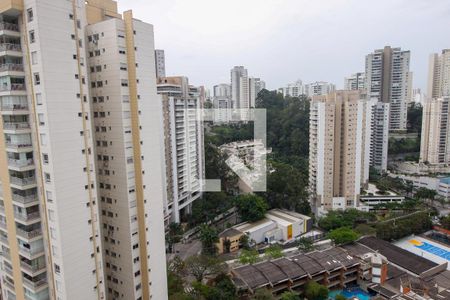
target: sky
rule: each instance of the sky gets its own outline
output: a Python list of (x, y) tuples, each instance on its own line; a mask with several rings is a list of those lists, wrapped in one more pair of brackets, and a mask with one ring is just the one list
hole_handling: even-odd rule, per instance
[(275, 89), (300, 79), (305, 83), (317, 81), (328, 81), (336, 84), (338, 88), (343, 88), (344, 77), (356, 72), (364, 71), (365, 54), (389, 45), (411, 51), (411, 70), (414, 74), (414, 88), (426, 89), (428, 61), (429, 54), (450, 47), (450, 0), (118, 0), (120, 11), (132, 9), (136, 18), (154, 25), (156, 49), (165, 49), (166, 63), (166, 75), (187, 75), (191, 84), (211, 87), (217, 83), (230, 83), (230, 69), (236, 65), (243, 65), (248, 69), (249, 75), (265, 80), (268, 89)]

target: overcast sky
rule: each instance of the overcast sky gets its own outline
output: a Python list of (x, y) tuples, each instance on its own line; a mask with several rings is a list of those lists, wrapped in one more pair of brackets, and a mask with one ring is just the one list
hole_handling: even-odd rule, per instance
[(166, 75), (184, 75), (189, 77), (190, 83), (197, 85), (205, 85), (210, 88), (215, 84), (230, 81), (230, 69), (235, 65), (245, 65), (249, 71), (249, 75), (262, 78), (271, 90), (298, 79), (308, 82), (324, 80), (336, 83), (338, 88), (343, 88), (343, 77), (351, 73), (364, 70), (364, 60), (366, 54), (385, 45), (398, 46), (411, 51), (411, 69), (414, 73), (414, 87), (426, 88), (428, 55), (433, 52), (439, 52), (444, 48), (450, 48), (450, 0), (118, 0), (120, 12), (132, 8), (135, 17), (154, 25), (156, 48), (166, 50)]

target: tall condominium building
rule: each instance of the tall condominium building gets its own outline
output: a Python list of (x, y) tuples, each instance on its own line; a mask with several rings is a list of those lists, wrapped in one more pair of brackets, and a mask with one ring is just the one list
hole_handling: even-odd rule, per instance
[(214, 110), (213, 117), (214, 123), (227, 123), (231, 121), (232, 120), (232, 116), (231, 99), (228, 97), (219, 96), (213, 98), (213, 106)]
[(284, 97), (288, 96), (293, 97), (298, 97), (306, 94), (306, 90), (305, 86), (301, 80), (297, 80), (296, 82), (287, 84), (286, 86), (278, 89), (279, 93), (282, 93)]
[(410, 60), (410, 51), (404, 51), (399, 48), (393, 48), (387, 46), (382, 49), (376, 50), (366, 56), (366, 87), (369, 99), (374, 98), (383, 103), (389, 103), (389, 131), (402, 131), (406, 130), (407, 118), (407, 104), (410, 100), (411, 96), (411, 79), (412, 74), (409, 70)]
[(314, 210), (318, 215), (322, 215), (333, 209), (355, 208), (359, 206), (360, 189), (368, 183), (369, 166), (371, 119), (372, 114), (371, 109), (372, 101), (367, 101), (361, 91), (337, 91), (328, 95), (316, 96), (312, 97), (310, 116), (310, 125), (309, 184), (311, 196), (311, 204)]
[[(242, 88), (241, 85), (241, 81), (245, 82), (244, 83), (248, 81), (248, 71), (242, 66), (235, 66), (231, 71), (231, 96), (233, 108), (237, 109), (242, 108), (243, 103), (242, 105), (241, 102), (242, 102), (241, 97), (242, 90), (245, 90), (244, 91), (249, 88)], [(247, 80), (243, 80), (242, 78), (247, 78)]]
[(248, 80), (249, 80), (248, 84), (249, 88), (249, 95), (248, 93), (249, 99), (249, 105), (251, 108), (255, 108), (256, 104), (256, 100), (258, 96), (259, 92), (265, 89), (265, 82), (259, 78), (250, 77)]
[(434, 98), (446, 96), (450, 96), (450, 49), (443, 49), (441, 55), (435, 53), (430, 55), (429, 65), (428, 86), (428, 98)]
[(1, 104), (0, 129), (0, 179), (1, 183), (0, 204), (1, 283), (4, 299), (106, 299), (104, 269), (100, 223), (99, 203), (96, 178), (91, 109), (84, 29), (87, 23), (85, 1), (29, 0), (25, 1), (3, 0), (0, 6), (0, 60), (0, 100)]
[(448, 165), (450, 162), (450, 116), (449, 112), (450, 96), (444, 96), (446, 97), (428, 99), (423, 106), (422, 129), (420, 155), (420, 162), (427, 163), (433, 165)]
[(385, 172), (387, 169), (388, 143), (389, 139), (389, 103), (385, 103), (372, 99), (374, 101), (374, 105), (372, 107), (371, 133), (370, 146), (370, 165), (380, 172)]
[(216, 97), (229, 97), (231, 100), (231, 86), (232, 85), (223, 83), (221, 84), (215, 85), (213, 88), (213, 96)]
[(318, 95), (326, 95), (331, 93), (335, 91), (335, 85), (327, 82), (320, 81), (317, 82), (315, 82), (305, 85), (305, 94), (310, 97)]
[(155, 52), (155, 63), (156, 73), (156, 77), (164, 77), (166, 76), (165, 65), (165, 54), (164, 50), (156, 49)]
[(352, 73), (349, 77), (344, 77), (344, 89), (347, 90), (365, 90), (365, 82), (366, 80), (365, 73), (363, 72)]
[(69, 1), (35, 0), (31, 1), (10, 1), (0, 8), (2, 41), (0, 45), (1, 68), (0, 109), (0, 165), (5, 166), (1, 171), (0, 215), (1, 271), (3, 296), (8, 299), (167, 299), (164, 254), (163, 199), (165, 193), (162, 160), (164, 156), (160, 102), (157, 101), (153, 36), (152, 26), (133, 19), (131, 12), (125, 12), (123, 21), (117, 10), (117, 2), (109, 0)]
[(165, 277), (165, 261), (161, 259), (165, 254), (163, 203), (166, 195), (164, 176), (164, 138), (162, 132), (162, 106), (156, 91), (156, 85), (153, 26), (132, 18), (132, 11), (126, 11), (123, 18), (106, 18), (93, 22), (86, 28), (89, 72), (89, 83), (91, 87), (92, 115), (95, 130), (93, 135), (95, 143), (99, 189), (100, 219), (104, 250), (103, 256), (105, 263), (105, 281), (108, 299), (167, 299), (167, 287)]
[(201, 117), (197, 111), (200, 107), (200, 100), (198, 96), (189, 86), (188, 78), (179, 76), (181, 77), (167, 77), (158, 79), (157, 89), (162, 98), (163, 112), (164, 116), (163, 121), (163, 128), (165, 139), (165, 146), (166, 150), (165, 154), (166, 168), (167, 192), (167, 200), (164, 205), (166, 216), (166, 226), (168, 222), (181, 222), (185, 216), (191, 212), (192, 203), (201, 196), (201, 181), (204, 176), (203, 139), (203, 126), (200, 121)]

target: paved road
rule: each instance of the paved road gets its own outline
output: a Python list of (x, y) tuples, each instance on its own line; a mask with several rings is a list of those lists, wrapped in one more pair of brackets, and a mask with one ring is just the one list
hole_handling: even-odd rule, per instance
[(174, 253), (169, 254), (168, 257), (169, 260), (173, 259), (175, 256), (179, 256), (183, 261), (189, 257), (200, 253), (201, 249), (201, 242), (197, 240), (195, 240), (190, 243), (182, 244), (183, 243), (178, 243), (174, 245)]

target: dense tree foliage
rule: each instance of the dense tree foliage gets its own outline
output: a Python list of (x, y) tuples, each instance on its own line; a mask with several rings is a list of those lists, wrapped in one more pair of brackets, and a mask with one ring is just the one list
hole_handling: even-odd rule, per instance
[(252, 300), (275, 300), (274, 296), (272, 294), (268, 289), (264, 288), (261, 288), (256, 290), (254, 295), (252, 298)]
[(283, 254), (281, 246), (277, 245), (273, 245), (265, 249), (264, 253), (266, 258), (270, 259), (274, 259), (278, 258), (283, 257)]
[(259, 254), (255, 249), (251, 249), (247, 250), (245, 249), (241, 251), (241, 253), (239, 257), (239, 262), (242, 264), (253, 264), (259, 261), (260, 259)]
[(200, 282), (195, 282), (192, 284), (193, 288), (192, 294), (196, 300), (232, 300), (237, 299), (236, 294), (236, 290), (231, 280), (227, 275), (223, 274), (219, 274), (211, 283), (207, 284), (203, 284)]
[(324, 286), (314, 281), (309, 281), (306, 286), (305, 289), (305, 295), (308, 300), (323, 300), (327, 299), (329, 290)]
[[(396, 154), (415, 153), (420, 152), (420, 140), (419, 136), (414, 138), (403, 138), (399, 139), (391, 138), (389, 139), (388, 148), (388, 153), (391, 154)], [(406, 160), (414, 160), (412, 159), (416, 157), (405, 157)]]
[(428, 212), (418, 212), (413, 215), (409, 215), (404, 217), (397, 218), (387, 221), (381, 222), (376, 225), (376, 229), (377, 237), (388, 241), (395, 240), (405, 237), (411, 234), (417, 234), (422, 233), (431, 228), (432, 224), (431, 219)]
[(236, 197), (235, 202), (239, 214), (242, 220), (252, 222), (257, 221), (264, 218), (266, 212), (268, 208), (267, 201), (266, 203), (265, 199), (257, 195), (251, 194), (240, 195), (240, 196)]
[(362, 223), (366, 223), (370, 221), (375, 221), (376, 217), (374, 213), (360, 211), (355, 209), (349, 209), (342, 211), (331, 211), (324, 217), (320, 219), (318, 223), (321, 228), (328, 231), (342, 227), (348, 227), (353, 228)]
[(186, 272), (195, 278), (199, 282), (201, 282), (205, 276), (213, 275), (215, 274), (219, 274), (225, 270), (225, 266), (220, 259), (216, 257), (202, 254), (203, 255), (195, 255), (190, 257), (186, 259), (185, 264)]
[(450, 230), (450, 214), (446, 216), (441, 219), (441, 223), (442, 227), (448, 230)]
[(348, 227), (342, 227), (333, 230), (328, 233), (327, 237), (332, 240), (337, 245), (347, 244), (352, 242), (356, 240), (359, 236), (357, 232), (356, 232), (352, 229)]
[(202, 224), (200, 227), (200, 234), (199, 238), (201, 242), (202, 246), (202, 252), (205, 254), (211, 255), (216, 254), (217, 250), (216, 244), (219, 240), (217, 231), (212, 227)]
[(191, 226), (196, 225), (213, 220), (216, 216), (220, 214), (233, 207), (234, 203), (233, 204), (234, 197), (224, 192), (205, 192), (201, 198), (193, 202), (192, 213), (189, 217), (188, 221)]
[(297, 245), (299, 250), (305, 252), (305, 253), (314, 250), (314, 243), (312, 239), (304, 237), (302, 237), (298, 240)]
[(301, 299), (299, 294), (295, 292), (289, 291), (287, 291), (282, 294), (280, 300), (299, 300)]
[(408, 132), (415, 132), (420, 134), (421, 132), (422, 120), (422, 115), (423, 109), (421, 104), (417, 103), (413, 103), (408, 109), (407, 116), (407, 126)]

